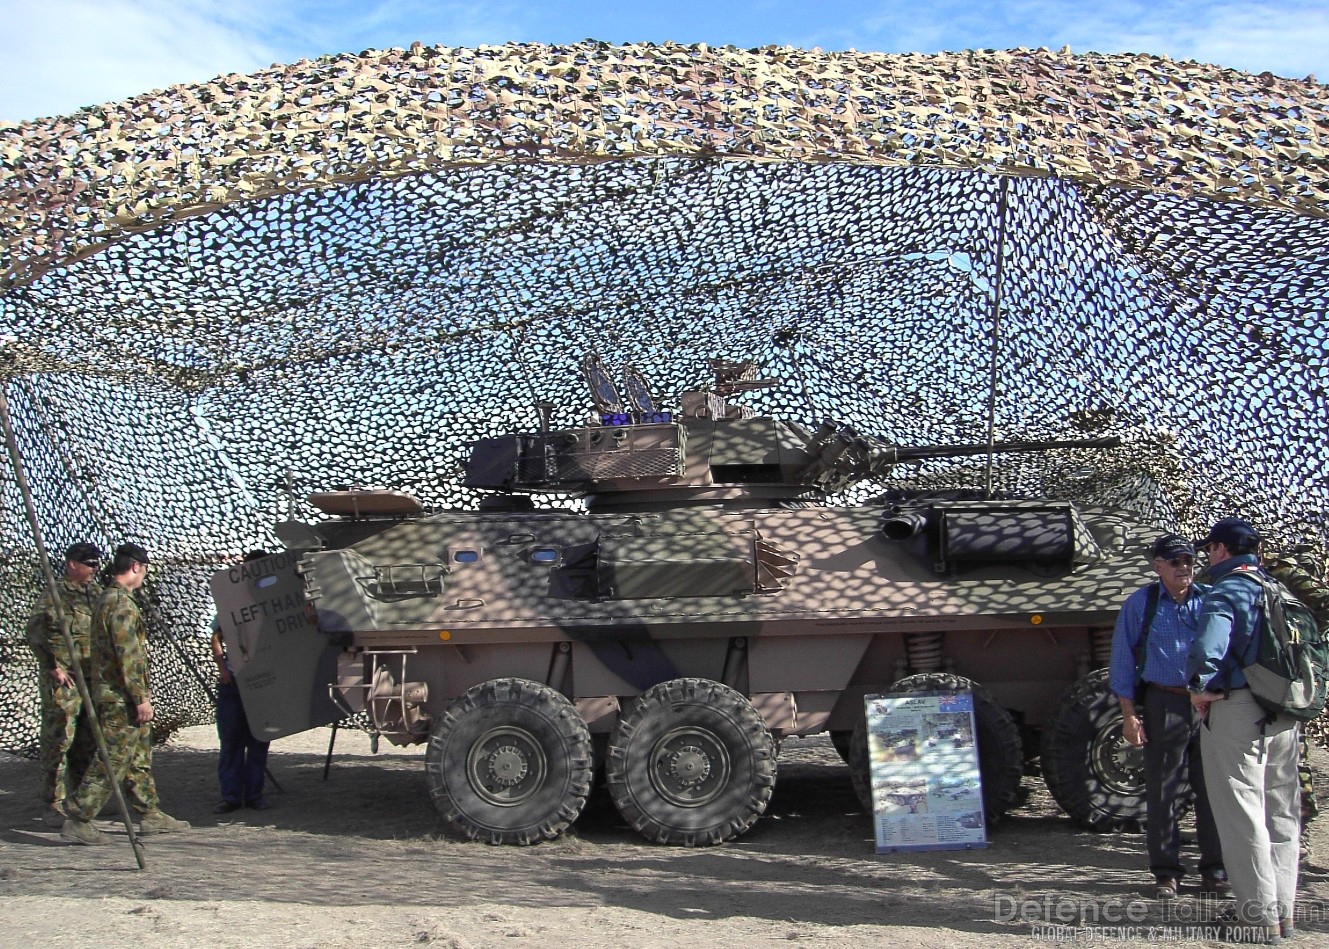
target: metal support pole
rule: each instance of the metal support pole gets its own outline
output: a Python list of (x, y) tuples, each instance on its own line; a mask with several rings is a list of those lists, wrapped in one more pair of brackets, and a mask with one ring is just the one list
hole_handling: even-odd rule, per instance
[[(76, 655), (68, 618), (64, 612), (57, 583), (36, 514), (17, 443), (13, 432), (5, 389), (7, 382), (0, 383), (0, 425), (3, 429), (8, 452), (48, 588), (65, 643), (71, 657)], [(72, 662), (72, 669), (77, 687), (96, 741), (99, 757), (105, 769), (139, 869), (146, 869), (143, 846), (134, 829), (132, 819), (122, 793), (119, 778), (114, 769), (91, 695), (79, 662)]]
[(332, 728), (323, 771), (323, 779), (325, 782), (328, 778), (338, 726), (338, 722), (333, 722)]
[(988, 416), (987, 420), (988, 446), (984, 495), (985, 499), (991, 499), (993, 492), (993, 446), (995, 442), (995, 420), (999, 378), (999, 360), (1000, 356), (1002, 289), (1008, 210), (1009, 175), (1000, 175), (998, 201), (998, 230), (996, 246), (996, 263), (991, 307), (992, 319)]

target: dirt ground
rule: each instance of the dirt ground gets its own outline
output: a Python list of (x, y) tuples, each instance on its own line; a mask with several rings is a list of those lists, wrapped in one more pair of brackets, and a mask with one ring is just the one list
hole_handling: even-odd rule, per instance
[[(322, 779), (328, 729), (274, 742), (269, 767), (283, 791), (269, 790), (273, 808), (216, 817), (215, 736), (209, 726), (185, 730), (156, 752), (154, 769), (165, 809), (195, 824), (189, 832), (146, 838), (146, 870), (139, 872), (121, 826), (109, 847), (68, 845), (40, 822), (37, 763), (0, 753), (0, 946), (195, 947), (281, 946), (290, 949), (430, 945), (456, 949), (548, 947), (745, 947), (777, 944), (1000, 949), (1053, 942), (1113, 945), (1161, 941), (1185, 945), (1217, 945), (1203, 923), (1213, 908), (1186, 890), (1170, 910), (1140, 893), (1148, 878), (1141, 835), (1099, 835), (1079, 829), (1056, 809), (1037, 778), (1026, 778), (1030, 799), (993, 831), (988, 849), (876, 855), (870, 820), (857, 807), (847, 769), (824, 738), (786, 741), (771, 807), (746, 836), (720, 847), (692, 850), (649, 845), (627, 827), (599, 789), (569, 836), (525, 849), (466, 842), (441, 824), (427, 798), (422, 750), (384, 746), (373, 756), (364, 733), (340, 731), (328, 780)], [(1329, 819), (1316, 824), (1317, 859), (1303, 869), (1298, 947), (1329, 946)], [(1329, 756), (1317, 749), (1314, 761), (1324, 787), (1329, 787)]]

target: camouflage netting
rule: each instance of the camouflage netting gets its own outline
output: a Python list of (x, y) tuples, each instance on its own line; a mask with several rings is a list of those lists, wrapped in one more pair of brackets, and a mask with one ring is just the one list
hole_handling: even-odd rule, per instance
[[(420, 48), (339, 56), (162, 91), (65, 117), (0, 128), (0, 367), (45, 537), (56, 552), (75, 539), (140, 541), (157, 557), (150, 588), (154, 674), (165, 730), (211, 717), (191, 664), (205, 669), (209, 571), (254, 546), (272, 546), (275, 521), (313, 515), (304, 494), (348, 485), (412, 490), (429, 507), (466, 507), (476, 501), (455, 480), (468, 439), (536, 426), (534, 402), (553, 401), (559, 424), (584, 418), (589, 404), (576, 367), (583, 351), (642, 370), (665, 400), (708, 381), (708, 358), (753, 359), (785, 385), (746, 397), (750, 405), (812, 424), (831, 417), (904, 444), (986, 441), (990, 409), (997, 439), (1121, 435), (1124, 449), (1018, 457), (995, 466), (997, 488), (1130, 506), (1159, 524), (1197, 532), (1217, 515), (1243, 512), (1283, 545), (1306, 544), (1322, 563), (1326, 545), (1326, 314), (1329, 285), (1329, 102), (1324, 86), (1151, 57), (1015, 51), (928, 56), (585, 44), (570, 47)], [(20, 629), (39, 588), (33, 539), (8, 465), (0, 537), (0, 748), (27, 749), (35, 737), (36, 688)], [(982, 482), (982, 463), (929, 463), (858, 491)]]

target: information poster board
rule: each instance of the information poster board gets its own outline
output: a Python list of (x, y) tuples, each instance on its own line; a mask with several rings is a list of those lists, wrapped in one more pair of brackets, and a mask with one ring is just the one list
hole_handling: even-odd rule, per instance
[(984, 848), (988, 846), (976, 736), (976, 724), (972, 693), (966, 690), (918, 692), (872, 695), (865, 698), (877, 854), (904, 851)]

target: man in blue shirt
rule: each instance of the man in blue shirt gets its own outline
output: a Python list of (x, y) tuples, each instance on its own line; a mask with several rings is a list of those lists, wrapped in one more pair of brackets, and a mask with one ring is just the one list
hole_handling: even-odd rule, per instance
[(1157, 899), (1173, 899), (1185, 870), (1180, 859), (1180, 816), (1187, 777), (1194, 791), (1202, 892), (1221, 896), (1227, 889), (1220, 838), (1206, 795), (1199, 736), (1200, 716), (1192, 710), (1187, 684), (1187, 664), (1201, 602), (1208, 587), (1194, 583), (1195, 549), (1185, 537), (1166, 533), (1156, 540), (1150, 554), (1158, 581), (1136, 591), (1124, 602), (1114, 630), (1109, 681), (1123, 712), (1123, 737), (1132, 745), (1144, 747), (1146, 790), (1146, 838)]
[(1198, 545), (1207, 549), (1213, 586), (1205, 598), (1188, 665), (1193, 705), (1207, 719), (1201, 734), (1204, 768), (1211, 803), (1218, 823), (1239, 921), (1251, 927), (1244, 940), (1272, 944), (1292, 934), (1298, 869), (1299, 819), (1298, 747), (1296, 722), (1285, 716), (1272, 718), (1253, 697), (1242, 670), (1253, 659), (1253, 640), (1263, 616), (1262, 586), (1235, 575), (1259, 569), (1257, 555), (1260, 536), (1249, 522), (1231, 516), (1218, 521)]

